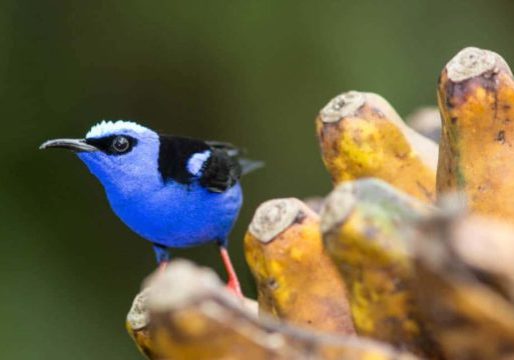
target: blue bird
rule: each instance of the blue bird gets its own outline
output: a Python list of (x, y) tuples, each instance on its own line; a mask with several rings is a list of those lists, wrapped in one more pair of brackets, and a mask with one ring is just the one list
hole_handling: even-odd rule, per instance
[(228, 237), (236, 220), (242, 204), (242, 190), (239, 182), (240, 176), (260, 167), (263, 163), (239, 157), (242, 152), (231, 144), (198, 140), (185, 137), (162, 135), (133, 122), (124, 121), (108, 122), (104, 121), (91, 128), (84, 139), (59, 139), (47, 141), (39, 149), (62, 148), (74, 151), (104, 187), (108, 201), (116, 215), (132, 230), (152, 243), (160, 269), (165, 267), (170, 258), (168, 248), (184, 248), (212, 242), (217, 244), (228, 275), (228, 287), (241, 296), (240, 285), (227, 251)]

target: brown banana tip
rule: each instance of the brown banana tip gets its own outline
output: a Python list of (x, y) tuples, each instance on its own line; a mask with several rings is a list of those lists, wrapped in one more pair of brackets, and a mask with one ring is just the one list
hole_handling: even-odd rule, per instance
[(320, 117), (323, 123), (331, 123), (339, 121), (341, 118), (355, 115), (356, 111), (362, 107), (365, 103), (365, 94), (361, 92), (355, 91), (349, 91), (341, 94), (332, 99), (320, 112)]
[(497, 73), (503, 70), (512, 75), (511, 69), (503, 58), (498, 54), (494, 52), (474, 47), (467, 47), (462, 50), (446, 64), (447, 75), (450, 80), (454, 82), (461, 82), (490, 71)]
[(301, 202), (294, 198), (286, 198), (284, 199), (276, 199), (267, 201), (260, 205), (256, 211), (249, 227), (249, 231), (259, 242), (267, 243), (274, 239), (278, 235), (289, 227), (302, 212)]
[(147, 306), (148, 288), (145, 288), (135, 297), (129, 312), (127, 315), (127, 322), (133, 330), (137, 330), (145, 328), (148, 325), (149, 321)]
[[(152, 275), (145, 283), (149, 288), (147, 305), (149, 310), (158, 312), (181, 308), (188, 305), (196, 300), (217, 292), (220, 296), (225, 292), (219, 279), (212, 270), (194, 265), (191, 261), (179, 259), (170, 263), (164, 272)], [(226, 295), (227, 300), (232, 301), (232, 296)]]
[(350, 182), (343, 183), (336, 187), (328, 196), (325, 201), (321, 214), (320, 228), (322, 233), (326, 233), (346, 218), (352, 209), (356, 202), (354, 183)]

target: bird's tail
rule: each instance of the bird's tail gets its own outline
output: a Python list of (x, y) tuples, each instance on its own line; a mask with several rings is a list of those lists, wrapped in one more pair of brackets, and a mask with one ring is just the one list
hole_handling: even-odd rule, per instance
[(239, 158), (238, 161), (241, 167), (241, 175), (245, 175), (251, 172), (260, 168), (264, 167), (265, 163), (262, 161), (253, 160), (245, 158)]

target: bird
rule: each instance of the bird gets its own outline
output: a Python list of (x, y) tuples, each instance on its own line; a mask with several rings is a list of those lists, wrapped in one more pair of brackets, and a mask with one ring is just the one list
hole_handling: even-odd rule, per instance
[(65, 149), (73, 151), (103, 186), (109, 203), (114, 213), (135, 233), (152, 243), (159, 269), (164, 269), (171, 258), (170, 249), (191, 247), (209, 243), (217, 244), (228, 277), (227, 288), (242, 298), (241, 287), (227, 250), (229, 235), (239, 214), (243, 198), (240, 177), (263, 166), (263, 162), (242, 158), (242, 150), (229, 143), (214, 141), (205, 141), (187, 137), (161, 134), (135, 122), (122, 120), (104, 121), (92, 126), (83, 139), (60, 138), (44, 142), (39, 149)]

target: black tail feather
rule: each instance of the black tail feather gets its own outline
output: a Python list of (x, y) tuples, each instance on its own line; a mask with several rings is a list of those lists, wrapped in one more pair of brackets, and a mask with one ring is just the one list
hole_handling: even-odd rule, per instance
[(256, 170), (265, 166), (265, 164), (263, 161), (253, 160), (245, 158), (239, 158), (238, 161), (241, 167), (241, 175), (245, 175)]

